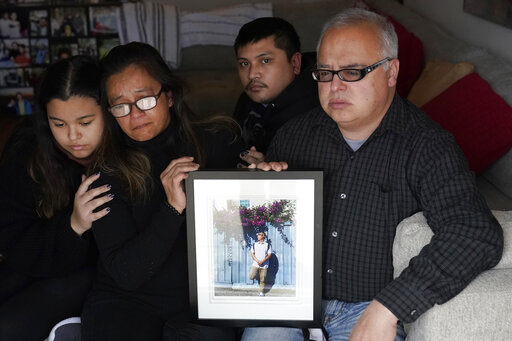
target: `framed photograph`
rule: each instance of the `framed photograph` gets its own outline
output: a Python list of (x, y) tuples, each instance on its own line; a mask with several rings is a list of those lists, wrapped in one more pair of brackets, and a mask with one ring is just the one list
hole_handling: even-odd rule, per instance
[(30, 88), (0, 88), (0, 108), (2, 116), (17, 116), (28, 115), (32, 114), (33, 110), (33, 105), (31, 101), (33, 94), (33, 90)]
[(6, 8), (1, 10), (0, 11), (0, 37), (7, 38), (24, 38), (28, 37), (29, 29), (29, 18), (28, 13), (26, 9), (18, 8)]
[(110, 50), (114, 47), (120, 45), (120, 41), (119, 38), (98, 38), (98, 58), (102, 58), (107, 55)]
[(117, 22), (118, 18), (119, 7), (113, 6), (104, 7), (98, 6), (100, 7), (89, 7), (90, 24), (91, 30), (91, 34), (96, 35), (110, 34), (114, 34), (118, 33), (118, 26)]
[(32, 5), (30, 6), (37, 5), (43, 5), (48, 3), (48, 0), (16, 0), (18, 1), (11, 0), (11, 2), (14, 2), (18, 4), (19, 5)]
[(96, 39), (94, 38), (78, 38), (78, 54), (87, 55), (96, 58), (98, 56)]
[(52, 62), (56, 62), (62, 59), (71, 57), (70, 56), (78, 55), (78, 44), (75, 42), (72, 42), (68, 43), (61, 43), (51, 44), (51, 48)]
[(53, 37), (79, 37), (88, 35), (87, 24), (87, 16), (85, 7), (59, 7), (57, 8), (53, 8), (51, 14), (51, 31)]
[(62, 5), (79, 4), (83, 4), (87, 2), (86, 0), (53, 0), (50, 2), (54, 5)]
[(36, 10), (29, 11), (30, 25), (30, 37), (47, 37), (49, 29), (48, 12), (46, 9), (40, 9)]
[(32, 64), (37, 65), (44, 65), (49, 64), (50, 60), (49, 46), (49, 42), (47, 38), (37, 38), (35, 39), (31, 39), (31, 56)]
[(24, 38), (22, 39), (8, 39), (0, 40), (0, 68), (20, 67), (24, 67), (30, 65), (30, 53), (28, 39)]
[(11, 68), (9, 69), (0, 69), (0, 87), (4, 87), (8, 88), (10, 87), (15, 88), (28, 86), (25, 78), (24, 69), (22, 68)]
[(239, 326), (273, 326), (312, 327), (321, 325), (321, 261), (323, 172), (319, 171), (299, 171), (269, 172), (245, 169), (224, 171), (192, 171), (186, 181), (187, 205), (187, 227), (189, 262), (190, 302), (196, 318), (203, 323)]
[(42, 78), (45, 68), (43, 67), (34, 67), (30, 68), (25, 68), (25, 78), (27, 83), (30, 87), (34, 88), (38, 86)]

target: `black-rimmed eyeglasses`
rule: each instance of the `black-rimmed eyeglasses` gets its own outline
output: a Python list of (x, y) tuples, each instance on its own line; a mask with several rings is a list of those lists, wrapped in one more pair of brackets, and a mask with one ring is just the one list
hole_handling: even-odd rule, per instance
[(312, 71), (312, 75), (314, 79), (318, 82), (331, 82), (335, 74), (339, 77), (340, 80), (347, 82), (355, 82), (360, 80), (366, 76), (366, 75), (374, 70), (381, 65), (387, 62), (392, 60), (392, 58), (387, 57), (376, 63), (361, 69), (352, 69), (350, 68), (338, 70), (318, 69)]
[(163, 86), (158, 93), (153, 96), (149, 96), (141, 98), (134, 102), (117, 104), (109, 108), (109, 110), (113, 116), (117, 118), (126, 116), (131, 113), (132, 105), (134, 105), (141, 111), (146, 111), (152, 109), (157, 106), (157, 101), (163, 91)]

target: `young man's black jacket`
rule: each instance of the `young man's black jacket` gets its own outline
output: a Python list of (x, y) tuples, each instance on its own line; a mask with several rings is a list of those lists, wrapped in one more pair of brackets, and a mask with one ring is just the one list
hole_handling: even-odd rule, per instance
[(316, 53), (303, 53), (301, 72), (292, 83), (289, 84), (277, 98), (265, 106), (250, 99), (244, 91), (239, 98), (233, 116), (241, 126), (242, 130), (242, 136), (247, 148), (255, 146), (257, 150), (265, 154), (270, 143), (276, 132), (281, 126), (292, 118), (319, 105), (317, 86), (316, 82), (312, 77), (311, 72), (316, 62)]

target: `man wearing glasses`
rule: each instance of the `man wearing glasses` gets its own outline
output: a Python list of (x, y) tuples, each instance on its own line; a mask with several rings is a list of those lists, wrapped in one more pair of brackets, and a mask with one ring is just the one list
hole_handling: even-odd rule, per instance
[[(330, 340), (404, 340), (405, 335), (402, 324), (412, 322), (435, 304), (442, 304), (456, 295), (481, 272), (497, 264), (502, 255), (503, 241), (502, 230), (475, 186), (474, 177), (452, 135), (443, 130), (416, 107), (399, 97), (395, 91), (399, 68), (397, 38), (392, 25), (380, 15), (359, 9), (350, 9), (335, 16), (324, 27), (318, 47), (318, 66), (311, 74), (317, 82), (321, 108), (314, 109), (289, 122), (277, 133), (267, 153), (267, 161), (287, 161), (258, 164), (260, 169), (321, 168), (324, 172), (323, 276), (323, 326)], [(397, 226), (403, 219), (422, 210), (434, 234), (433, 238), (410, 263), (397, 279), (393, 279), (392, 247)], [(242, 339), (304, 340), (301, 329), (277, 328), (247, 328)]]
[(257, 19), (245, 24), (240, 30), (234, 44), (238, 67), (238, 72), (244, 91), (237, 103), (234, 113), (234, 117), (239, 123), (242, 128), (242, 135), (247, 148), (254, 147), (241, 154), (242, 160), (251, 163), (261, 159), (277, 130), (286, 122), (300, 113), (318, 106), (317, 85), (311, 77), (311, 70), (314, 63), (314, 53), (300, 54), (300, 40), (293, 26), (288, 22), (280, 18), (270, 17)]

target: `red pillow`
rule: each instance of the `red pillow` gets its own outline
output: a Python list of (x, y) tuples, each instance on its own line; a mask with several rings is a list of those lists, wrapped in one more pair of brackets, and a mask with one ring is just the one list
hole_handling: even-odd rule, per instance
[(470, 169), (478, 173), (484, 170), (505, 153), (512, 148), (512, 108), (500, 96), (495, 93), (487, 82), (480, 77), (477, 73), (473, 72), (453, 84), (448, 89), (421, 107), (431, 118), (453, 134), (459, 146), (467, 158)]
[(362, 0), (356, 0), (354, 6), (372, 11), (384, 16), (393, 24), (398, 40), (398, 58), (400, 62), (399, 74), (398, 76), (396, 89), (399, 95), (406, 99), (412, 87), (420, 75), (424, 67), (424, 52), (423, 45), (420, 39), (410, 32), (394, 18), (385, 13), (370, 6)]
[(398, 58), (400, 62), (399, 74), (398, 76), (396, 89), (399, 95), (406, 99), (412, 87), (420, 75), (424, 67), (424, 52), (423, 45), (420, 39), (410, 32), (391, 16), (387, 16), (388, 20), (393, 24), (398, 38)]

